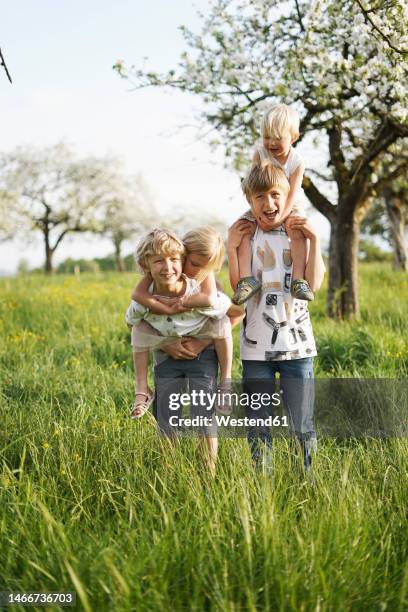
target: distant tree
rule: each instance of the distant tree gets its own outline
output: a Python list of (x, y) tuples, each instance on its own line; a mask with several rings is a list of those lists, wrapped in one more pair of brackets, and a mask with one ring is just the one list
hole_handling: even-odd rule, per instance
[(216, 216), (204, 211), (202, 213), (198, 212), (194, 215), (186, 215), (186, 211), (182, 209), (176, 209), (164, 219), (162, 226), (174, 231), (181, 237), (187, 232), (195, 228), (203, 226), (210, 226), (217, 231), (225, 238), (227, 234), (227, 225), (225, 221)]
[(141, 177), (131, 180), (126, 177), (117, 159), (89, 157), (80, 159), (64, 143), (43, 149), (17, 148), (14, 152), (0, 155), (0, 236), (3, 240), (38, 232), (43, 235), (45, 254), (45, 272), (50, 273), (53, 269), (53, 259), (55, 252), (67, 234), (92, 232), (109, 236), (114, 244), (118, 269), (121, 269), (121, 246), (124, 241), (153, 222), (154, 216), (153, 205), (148, 196), (147, 188), (143, 186)]
[[(376, 195), (376, 186), (382, 188), (406, 172), (406, 161), (399, 163), (396, 151), (406, 150), (408, 131), (408, 63), (405, 53), (406, 41), (407, 0), (364, 3), (353, 0), (287, 0), (214, 0), (208, 16), (202, 15), (202, 31), (197, 34), (182, 28), (189, 51), (182, 54), (179, 66), (163, 74), (133, 67), (127, 69), (122, 61), (113, 66), (123, 78), (130, 79), (136, 89), (151, 86), (173, 88), (198, 95), (203, 101), (202, 121), (218, 132), (219, 138), (212, 141), (224, 144), (226, 154), (237, 169), (249, 161), (254, 141), (259, 135), (258, 120), (265, 105), (283, 101), (296, 107), (301, 115), (301, 132), (316, 137), (330, 162), (322, 180), (316, 180), (310, 172), (305, 177), (304, 188), (310, 201), (330, 222), (328, 314), (335, 317), (359, 317), (357, 261), (360, 226)], [(388, 174), (382, 159), (394, 150), (393, 170)], [(331, 182), (335, 189), (325, 190), (326, 181)], [(397, 50), (393, 49), (396, 37), (399, 42)]]
[(80, 159), (75, 157), (72, 151), (63, 143), (43, 149), (20, 147), (11, 153), (0, 154), (0, 235), (9, 239), (14, 236), (26, 236), (34, 232), (40, 232), (43, 236), (45, 255), (45, 271), (49, 274), (53, 269), (53, 255), (67, 234), (99, 230), (101, 211), (106, 204), (110, 195), (109, 186), (111, 179), (106, 160), (92, 157)]
[(127, 241), (157, 225), (158, 214), (154, 206), (153, 198), (146, 184), (141, 175), (125, 179), (118, 169), (110, 187), (110, 194), (103, 209), (99, 232), (111, 239), (115, 252), (116, 269), (121, 272), (125, 270), (122, 254), (123, 244)]
[(390, 241), (393, 248), (393, 265), (394, 269), (400, 269), (408, 272), (408, 252), (406, 240), (406, 226), (408, 219), (408, 185), (406, 184), (399, 189), (397, 185), (385, 186), (383, 195), (388, 218), (388, 222)]
[(389, 243), (393, 250), (393, 268), (408, 271), (408, 253), (406, 236), (408, 220), (408, 184), (407, 180), (402, 178), (389, 185), (385, 186), (364, 220), (362, 224), (362, 231), (364, 236), (373, 236), (377, 235), (381, 237)]
[(359, 247), (359, 260), (366, 262), (391, 262), (392, 258), (392, 253), (385, 251), (375, 244), (373, 240), (365, 239), (361, 239)]
[(59, 264), (57, 269), (57, 273), (72, 274), (76, 271), (74, 270), (79, 268), (80, 272), (87, 272), (96, 273), (100, 271), (100, 268), (96, 260), (92, 259), (76, 259), (68, 258)]
[(21, 258), (18, 263), (18, 265), (17, 269), (18, 275), (26, 276), (28, 274), (29, 270), (29, 264), (27, 259), (23, 258)]

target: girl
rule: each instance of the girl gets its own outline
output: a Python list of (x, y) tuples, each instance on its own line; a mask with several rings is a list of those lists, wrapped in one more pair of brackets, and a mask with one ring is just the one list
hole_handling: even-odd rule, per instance
[[(132, 341), (137, 390), (131, 413), (131, 418), (139, 418), (144, 415), (153, 399), (152, 392), (147, 385), (148, 350), (161, 348), (171, 343), (180, 336), (188, 336), (213, 339), (219, 362), (221, 374), (220, 389), (226, 393), (230, 390), (233, 348), (232, 344), (231, 325), (237, 324), (243, 317), (242, 310), (231, 304), (226, 295), (218, 292), (214, 274), (220, 270), (224, 256), (224, 244), (221, 236), (212, 227), (203, 227), (189, 232), (184, 236), (182, 245), (185, 251), (183, 267), (183, 275), (186, 282), (183, 295), (171, 298), (164, 296), (154, 295), (150, 292), (152, 280), (146, 267), (142, 268), (145, 274), (132, 293), (132, 304), (141, 305), (151, 313), (164, 316), (149, 317), (149, 321), (142, 321), (132, 327)], [(218, 406), (218, 410), (227, 414), (231, 413), (231, 404), (225, 394), (223, 404)], [(130, 306), (127, 315), (127, 323), (134, 324)]]
[[(293, 215), (304, 217), (305, 194), (301, 188), (305, 166), (303, 159), (292, 146), (299, 137), (299, 116), (297, 112), (284, 104), (278, 104), (267, 110), (262, 118), (261, 129), (263, 144), (254, 149), (253, 164), (261, 164), (266, 160), (270, 161), (276, 166), (283, 169), (289, 181), (290, 189), (284, 209), (283, 216)], [(291, 286), (291, 293), (294, 298), (311, 301), (315, 298), (307, 282), (304, 278), (307, 255), (307, 242), (300, 230), (291, 230), (287, 228), (291, 243), (291, 255), (293, 262), (293, 278)], [(251, 274), (251, 235), (246, 235), (242, 241), (238, 251), (239, 270), (240, 278), (232, 300), (236, 304), (242, 304), (260, 290), (261, 282)], [(253, 214), (249, 211), (240, 218), (255, 222)]]

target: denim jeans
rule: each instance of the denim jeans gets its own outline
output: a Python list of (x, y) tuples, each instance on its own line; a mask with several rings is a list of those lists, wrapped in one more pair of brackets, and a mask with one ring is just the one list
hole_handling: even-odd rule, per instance
[[(283, 400), (288, 416), (288, 420), (292, 430), (301, 442), (303, 450), (306, 468), (310, 466), (310, 449), (316, 449), (316, 435), (313, 425), (313, 415), (314, 393), (313, 358), (298, 359), (281, 361), (261, 361), (243, 360), (243, 376), (245, 389), (248, 394), (266, 391), (271, 392), (271, 383), (279, 371), (280, 377), (280, 387)], [(263, 446), (270, 449), (272, 445), (272, 438), (269, 428), (248, 428), (247, 436), (253, 458), (258, 461)], [(249, 406), (247, 410), (247, 417), (261, 416), (259, 411), (254, 412)], [(267, 406), (264, 416), (270, 414)]]
[[(175, 430), (168, 424), (171, 416), (182, 417), (182, 408), (171, 410), (169, 400), (172, 394), (177, 394), (194, 391), (215, 394), (217, 386), (218, 361), (216, 353), (212, 345), (202, 351), (195, 359), (187, 360), (175, 359), (168, 357), (161, 360), (154, 366), (155, 394), (153, 405), (153, 414), (158, 424), (160, 432), (165, 435), (171, 436), (175, 434)], [(191, 416), (202, 416), (210, 417), (212, 413), (205, 400), (198, 405), (191, 407)], [(211, 425), (201, 427), (202, 434), (206, 436), (216, 436), (216, 427), (215, 422)]]

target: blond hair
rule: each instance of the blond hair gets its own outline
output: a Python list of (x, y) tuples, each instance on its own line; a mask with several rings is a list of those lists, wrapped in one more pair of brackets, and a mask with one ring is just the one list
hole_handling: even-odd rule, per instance
[(281, 137), (289, 132), (293, 142), (297, 140), (299, 136), (299, 129), (300, 119), (297, 111), (282, 103), (273, 106), (266, 110), (261, 121), (261, 131), (262, 137)]
[(274, 166), (270, 160), (266, 159), (261, 162), (252, 165), (242, 183), (242, 189), (249, 203), (251, 203), (251, 197), (254, 195), (265, 193), (269, 191), (274, 187), (280, 188), (286, 196), (290, 190), (290, 184), (283, 170), (276, 166)]
[(162, 255), (169, 256), (175, 254), (179, 254), (183, 260), (184, 259), (185, 251), (184, 243), (171, 231), (163, 229), (155, 229), (150, 232), (140, 241), (135, 254), (136, 263), (144, 270), (148, 267), (148, 258), (155, 255)]
[(207, 265), (198, 273), (197, 278), (198, 282), (202, 282), (207, 275), (211, 272), (218, 272), (221, 268), (224, 258), (225, 249), (223, 239), (219, 233), (211, 227), (207, 226), (189, 231), (183, 238), (183, 242), (186, 250), (186, 254), (195, 254), (209, 259)]

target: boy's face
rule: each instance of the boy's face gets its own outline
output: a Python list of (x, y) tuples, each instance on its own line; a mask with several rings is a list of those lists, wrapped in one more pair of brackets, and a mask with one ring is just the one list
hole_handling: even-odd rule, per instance
[(183, 261), (180, 253), (162, 254), (154, 254), (148, 258), (147, 267), (147, 272), (149, 272), (157, 288), (161, 288), (166, 289), (172, 287), (179, 279), (182, 272)]
[(263, 231), (268, 231), (281, 225), (285, 219), (282, 215), (284, 207), (287, 197), (287, 193), (278, 187), (272, 187), (269, 191), (251, 196), (250, 201), (253, 213), (258, 224)]

